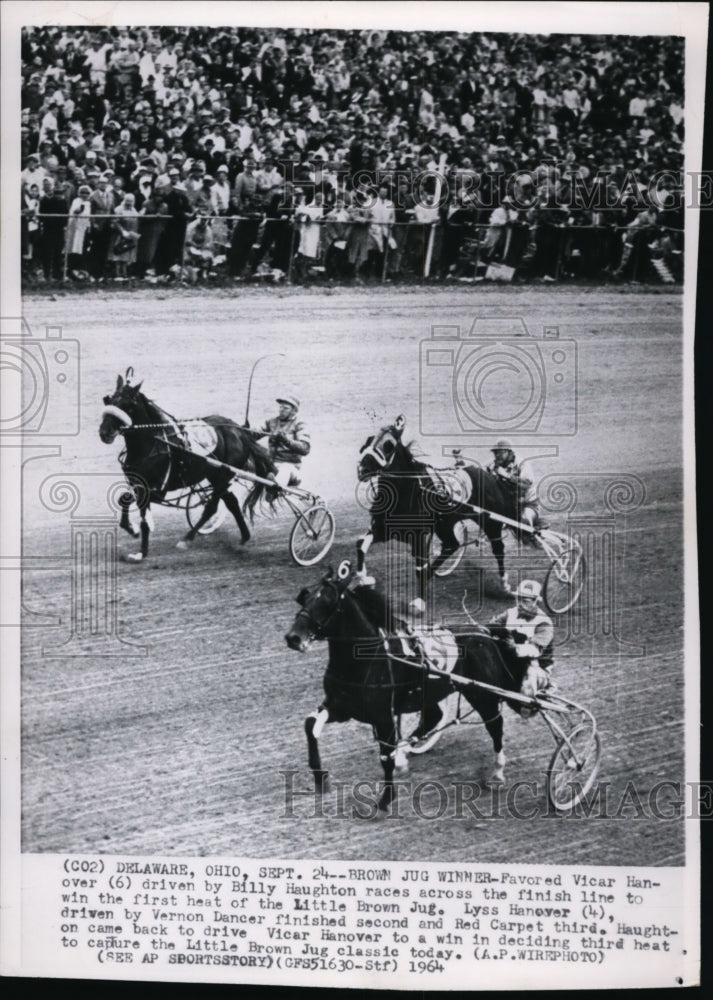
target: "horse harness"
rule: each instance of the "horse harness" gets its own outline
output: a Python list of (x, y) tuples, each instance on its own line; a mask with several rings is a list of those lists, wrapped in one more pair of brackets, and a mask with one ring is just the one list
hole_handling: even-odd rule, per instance
[[(132, 424), (120, 429), (126, 440), (126, 432), (146, 430), (160, 431), (162, 433), (153, 435), (156, 444), (147, 457), (150, 458), (158, 450), (156, 446), (165, 445), (160, 453), (166, 455), (168, 459), (164, 476), (159, 487), (152, 491), (158, 496), (164, 496), (174, 468), (174, 454), (180, 471), (184, 468), (187, 455), (209, 455), (215, 450), (218, 440), (216, 431), (202, 420), (197, 418), (185, 420), (177, 420), (166, 413), (169, 422)], [(126, 463), (127, 448), (124, 448), (119, 456), (119, 461), (125, 473), (127, 468)], [(189, 424), (199, 426), (204, 433), (191, 433), (187, 428)], [(179, 443), (170, 440), (169, 431), (177, 438)]]

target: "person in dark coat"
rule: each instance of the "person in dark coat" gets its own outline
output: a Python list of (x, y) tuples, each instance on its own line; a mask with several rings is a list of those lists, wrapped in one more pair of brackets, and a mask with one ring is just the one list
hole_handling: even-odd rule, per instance
[(168, 268), (182, 264), (187, 221), (191, 214), (191, 206), (187, 195), (179, 181), (179, 172), (173, 167), (169, 172), (170, 187), (163, 197), (169, 217), (166, 226), (167, 247), (169, 247)]
[(40, 200), (39, 208), (41, 219), (41, 250), (43, 271), (46, 280), (61, 280), (63, 275), (64, 238), (69, 206), (64, 198), (55, 193), (53, 181), (47, 178), (43, 182), (43, 196)]

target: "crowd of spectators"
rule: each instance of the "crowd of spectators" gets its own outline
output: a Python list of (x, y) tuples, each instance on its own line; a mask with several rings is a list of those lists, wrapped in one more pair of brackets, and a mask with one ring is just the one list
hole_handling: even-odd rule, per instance
[(219, 276), (238, 281), (268, 273), (302, 281), (318, 275), (357, 281), (414, 276), (476, 280), (494, 266), (526, 278), (556, 280), (566, 277), (673, 280), (680, 278), (683, 244), (683, 39), (652, 37), (192, 28), (42, 28), (23, 29), (22, 150), (21, 190), (23, 274), (27, 280), (158, 281)]

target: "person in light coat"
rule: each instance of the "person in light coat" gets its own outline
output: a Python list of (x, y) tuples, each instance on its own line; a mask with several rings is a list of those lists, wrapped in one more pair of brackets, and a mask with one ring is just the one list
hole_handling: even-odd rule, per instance
[(72, 276), (76, 277), (78, 272), (84, 269), (84, 258), (87, 236), (91, 226), (91, 207), (90, 200), (91, 190), (87, 184), (81, 184), (78, 189), (77, 197), (75, 197), (70, 206), (68, 223), (66, 233), (68, 260), (68, 267)]

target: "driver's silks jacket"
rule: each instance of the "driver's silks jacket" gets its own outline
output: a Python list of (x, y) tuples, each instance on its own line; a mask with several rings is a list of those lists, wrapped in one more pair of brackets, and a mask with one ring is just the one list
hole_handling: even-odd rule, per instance
[(290, 463), (300, 468), (302, 458), (309, 454), (311, 446), (310, 435), (295, 414), (287, 420), (282, 420), (279, 416), (266, 421), (261, 430), (263, 434), (272, 436), (277, 433), (284, 435), (288, 440), (287, 442), (270, 442), (269, 450), (273, 461), (279, 463)]
[(553, 664), (554, 627), (551, 619), (540, 610), (532, 617), (527, 618), (521, 614), (518, 607), (514, 606), (489, 621), (488, 628), (493, 636), (501, 638), (511, 637), (515, 643), (514, 652), (516, 656), (537, 659), (540, 666), (546, 669)]
[(537, 506), (537, 492), (533, 473), (529, 461), (525, 459), (519, 463), (513, 456), (509, 462), (499, 465), (493, 463), (487, 468), (490, 472), (498, 477), (502, 485), (514, 491), (519, 507), (526, 506)]

